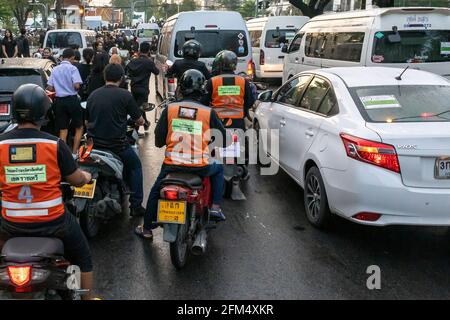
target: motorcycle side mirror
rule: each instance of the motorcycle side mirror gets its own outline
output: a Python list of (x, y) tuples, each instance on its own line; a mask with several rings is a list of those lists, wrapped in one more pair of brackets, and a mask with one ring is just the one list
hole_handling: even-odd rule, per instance
[(263, 92), (258, 95), (258, 100), (262, 102), (270, 102), (272, 100), (273, 92), (272, 90), (268, 90)]

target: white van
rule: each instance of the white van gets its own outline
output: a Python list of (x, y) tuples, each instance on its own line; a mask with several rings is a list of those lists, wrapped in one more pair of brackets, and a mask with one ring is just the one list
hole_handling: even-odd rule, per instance
[(158, 94), (164, 99), (174, 92), (177, 82), (173, 79), (169, 79), (170, 84), (170, 90), (163, 71), (166, 60), (174, 61), (178, 59), (182, 59), (182, 46), (188, 40), (194, 39), (200, 42), (202, 46), (202, 55), (199, 60), (205, 62), (209, 70), (211, 70), (213, 60), (218, 52), (225, 49), (233, 51), (238, 55), (238, 59), (237, 74), (253, 76), (253, 68), (251, 47), (248, 40), (249, 36), (245, 22), (241, 15), (237, 12), (215, 11), (198, 11), (194, 12), (182, 12), (169, 18), (161, 29), (161, 34), (157, 54), (155, 60), (157, 66), (161, 71), (156, 82)]
[(288, 47), (284, 49), (288, 54), (285, 60), (283, 82), (300, 72), (320, 68), (356, 66), (409, 67), (434, 73), (450, 78), (450, 8), (418, 8), (383, 8), (360, 11), (326, 14), (313, 18), (302, 27)]
[(283, 62), (285, 54), (281, 52), (281, 48), (292, 40), (297, 32), (309, 19), (309, 17), (301, 16), (269, 16), (271, 17), (258, 18), (247, 21), (247, 26), (250, 36), (252, 45), (253, 59), (255, 66), (255, 74), (257, 78), (282, 78), (283, 72)]
[(159, 36), (160, 32), (160, 29), (157, 23), (142, 23), (137, 26), (136, 33), (137, 38), (139, 43), (147, 42), (150, 43), (152, 42), (154, 36)]
[(52, 49), (55, 58), (59, 58), (62, 53), (64, 49), (71, 47), (73, 45), (78, 45), (80, 53), (86, 48), (92, 48), (95, 41), (96, 32), (91, 30), (64, 29), (59, 29), (55, 30), (48, 31), (45, 37), (44, 42), (44, 48), (48, 47), (48, 48)]

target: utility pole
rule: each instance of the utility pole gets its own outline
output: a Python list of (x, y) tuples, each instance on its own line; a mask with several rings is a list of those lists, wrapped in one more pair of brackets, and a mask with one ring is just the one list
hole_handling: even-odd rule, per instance
[[(43, 9), (43, 17), (42, 19), (44, 28), (47, 28), (48, 26), (48, 8), (45, 4), (36, 2), (36, 0), (32, 0), (29, 4), (31, 6), (41, 6)], [(35, 13), (33, 10), (34, 22), (36, 28), (36, 24)]]
[(136, 4), (140, 3), (144, 3), (144, 1), (143, 0), (140, 0), (136, 1), (132, 1), (131, 4), (131, 18), (130, 25), (132, 26), (133, 23), (134, 13), (135, 8)]

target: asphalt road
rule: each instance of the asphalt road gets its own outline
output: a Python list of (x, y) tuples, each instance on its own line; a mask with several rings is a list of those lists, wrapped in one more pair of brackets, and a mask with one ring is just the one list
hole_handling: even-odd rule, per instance
[[(378, 228), (361, 226), (338, 218), (332, 230), (326, 232), (318, 230), (309, 225), (304, 215), (303, 192), (292, 179), (282, 172), (274, 176), (260, 176), (258, 167), (252, 166), (251, 171), (252, 176), (244, 189), (247, 199), (244, 203), (225, 200), (223, 208), (228, 220), (210, 233), (208, 252), (205, 256), (191, 258), (185, 269), (178, 271), (171, 264), (168, 244), (162, 241), (162, 229), (157, 229), (153, 243), (143, 240), (134, 235), (133, 229), (141, 220), (123, 215), (103, 227), (98, 237), (90, 241), (95, 267), (95, 294), (105, 299), (401, 299), (448, 299), (450, 295), (450, 233), (447, 228), (396, 227)], [(163, 156), (162, 151), (154, 147), (153, 135), (151, 130), (139, 143), (144, 169), (145, 199), (159, 171)], [(381, 290), (369, 290), (366, 286), (367, 275), (366, 270), (369, 265), (378, 265), (381, 269)]]

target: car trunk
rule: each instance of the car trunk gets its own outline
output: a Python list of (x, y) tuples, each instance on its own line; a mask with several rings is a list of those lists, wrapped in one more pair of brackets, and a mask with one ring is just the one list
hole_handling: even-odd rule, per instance
[[(411, 122), (407, 123), (366, 123), (366, 126), (379, 134), (383, 143), (390, 144), (394, 146), (397, 152), (399, 160), (402, 180), (404, 185), (411, 187), (434, 188), (450, 188), (450, 126), (450, 122)], [(442, 166), (440, 171), (437, 168), (437, 163)], [(448, 158), (449, 160), (438, 161)]]

